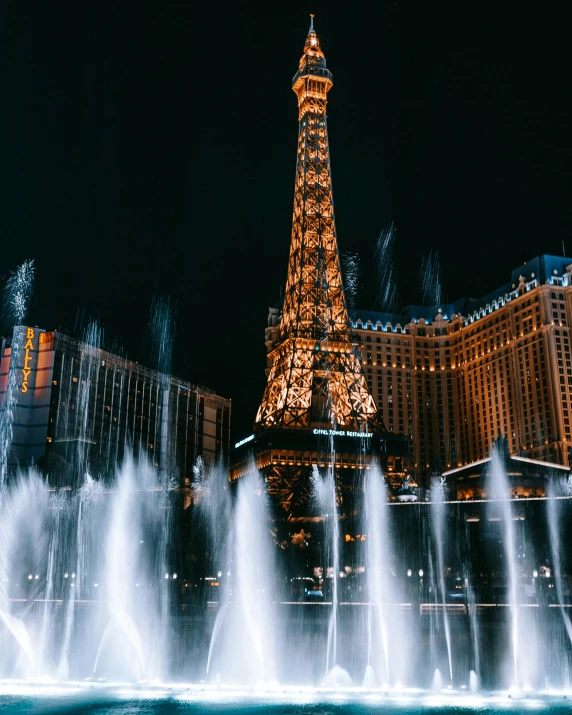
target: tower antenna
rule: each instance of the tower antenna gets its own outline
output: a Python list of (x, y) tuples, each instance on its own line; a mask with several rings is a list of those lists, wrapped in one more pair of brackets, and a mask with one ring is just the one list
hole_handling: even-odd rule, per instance
[(313, 24), (314, 20), (314, 14), (310, 14), (311, 21), (310, 22), (309, 34), (313, 33), (314, 32), (314, 28)]

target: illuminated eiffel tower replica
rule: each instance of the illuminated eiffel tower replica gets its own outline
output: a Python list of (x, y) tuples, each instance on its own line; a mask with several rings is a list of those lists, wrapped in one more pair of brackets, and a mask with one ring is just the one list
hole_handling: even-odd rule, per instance
[(366, 469), (384, 452), (385, 436), (377, 427), (377, 411), (363, 372), (357, 345), (352, 342), (342, 280), (336, 235), (326, 115), (327, 95), (333, 84), (311, 17), (311, 23), (298, 70), (293, 79), (293, 90), (298, 98), (299, 124), (293, 219), (288, 275), (280, 323), (267, 329), (268, 366), (267, 383), (255, 421), (254, 436), (237, 444), (230, 476), (231, 482), (257, 467), (264, 477), (267, 489), (274, 502), (290, 514), (304, 509), (309, 496), (312, 466), (335, 469), (340, 483), (354, 482), (356, 470)]

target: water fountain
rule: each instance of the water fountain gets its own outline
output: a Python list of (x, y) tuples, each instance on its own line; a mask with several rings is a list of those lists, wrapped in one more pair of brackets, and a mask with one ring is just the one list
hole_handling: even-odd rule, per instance
[[(571, 686), (572, 641), (568, 524), (572, 502), (569, 484), (552, 480), (545, 500), (515, 500), (502, 453), (494, 451), (483, 503), (450, 502), (443, 479), (435, 479), (425, 501), (405, 503), (391, 500), (385, 477), (377, 466), (355, 472), (352, 499), (347, 502), (333, 468), (313, 468), (313, 510), (306, 518), (283, 516), (281, 532), (261, 477), (254, 472), (230, 485), (223, 466), (196, 464), (192, 505), (183, 516), (168, 463), (154, 469), (143, 457), (107, 455), (105, 462), (115, 467), (110, 476), (91, 475), (87, 446), (93, 438), (89, 412), (92, 375), (87, 361), (77, 394), (77, 413), (66, 412), (60, 430), (75, 435), (65, 480), (30, 469), (7, 472), (11, 436), (10, 409), (2, 413), (3, 476), (0, 497), (0, 693), (37, 698), (147, 698), (195, 704), (207, 699), (221, 704), (286, 703), (285, 707), (325, 703), (332, 708), (358, 702), (365, 707), (502, 708), (558, 703)], [(103, 340), (98, 324), (89, 324), (84, 343), (96, 349)], [(150, 332), (166, 340), (161, 320), (154, 321)], [(163, 350), (156, 358), (167, 370), (170, 356)], [(162, 304), (155, 308), (171, 322), (170, 308)], [(186, 554), (177, 548), (178, 540), (191, 544)], [(305, 591), (293, 586), (309, 582)]]
[[(181, 698), (236, 697), (245, 689), (256, 696), (329, 700), (336, 693), (356, 699), (386, 693), (390, 703), (404, 697), (422, 702), (439, 694), (443, 706), (464, 695), (463, 703), (490, 702), (490, 695), (479, 687), (482, 680), (496, 687), (516, 686), (512, 698), (526, 698), (527, 688), (564, 688), (569, 682), (570, 643), (564, 544), (559, 535), (570, 501), (560, 489), (544, 502), (558, 610), (547, 605), (529, 609), (523, 600), (518, 561), (521, 548), (514, 525), (520, 525), (501, 460), (495, 458), (489, 486), (497, 498), (482, 505), (483, 524), (500, 536), (500, 559), (507, 564), (506, 619), (493, 623), (484, 620), (481, 594), (467, 586), (476, 580), (469, 572), (462, 590), (463, 616), (451, 616), (450, 588), (444, 576), (447, 565), (465, 551), (449, 547), (463, 540), (464, 523), (450, 508), (441, 482), (434, 483), (428, 503), (406, 505), (388, 501), (385, 479), (377, 467), (366, 473), (363, 484), (363, 553), (354, 564), (361, 564), (365, 586), (360, 601), (346, 602), (339, 589), (345, 569), (341, 547), (344, 538), (333, 473), (315, 471), (314, 484), (327, 551), (322, 556), (330, 601), (288, 606), (280, 591), (278, 574), (285, 572), (274, 542), (263, 483), (257, 478), (244, 479), (234, 486), (226, 484), (224, 470), (198, 467), (195, 488), (210, 555), (203, 574), (212, 574), (210, 595), (186, 606), (177, 595), (178, 577), (169, 561), (170, 487), (142, 460), (129, 459), (118, 468), (115, 478), (104, 483), (87, 476), (77, 491), (56, 491), (35, 471), (21, 472), (5, 484), (0, 515), (0, 635), (3, 645), (0, 663), (1, 691), (25, 679), (69, 688), (80, 679), (114, 692), (110, 682), (145, 683), (155, 697), (164, 682), (171, 682)], [(398, 523), (412, 538), (414, 527), (436, 556), (418, 573), (409, 567)], [(542, 647), (543, 628), (560, 656), (543, 661), (522, 648)], [(312, 657), (305, 652), (310, 643), (323, 665), (310, 678), (299, 680)], [(423, 621), (423, 602), (434, 612), (436, 629), (432, 637)], [(509, 669), (496, 665), (507, 641)], [(429, 657), (433, 637), (437, 656)], [(430, 595), (422, 585), (434, 581)]]

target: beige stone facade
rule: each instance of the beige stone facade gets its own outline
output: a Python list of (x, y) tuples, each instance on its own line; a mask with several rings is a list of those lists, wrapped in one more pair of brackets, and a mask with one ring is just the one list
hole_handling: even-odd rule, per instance
[(442, 471), (487, 458), (493, 441), (500, 433), (508, 439), (509, 452), (568, 466), (568, 452), (572, 445), (570, 414), (572, 395), (572, 369), (570, 349), (570, 325), (572, 317), (572, 266), (563, 258), (542, 256), (512, 272), (514, 281), (481, 301), (465, 300), (434, 310), (410, 306), (402, 316), (357, 312), (353, 321), (354, 334), (361, 346), (362, 360), (370, 390), (378, 407), (380, 417), (388, 431), (411, 435), (411, 467), (416, 478), (421, 479), (438, 466)]

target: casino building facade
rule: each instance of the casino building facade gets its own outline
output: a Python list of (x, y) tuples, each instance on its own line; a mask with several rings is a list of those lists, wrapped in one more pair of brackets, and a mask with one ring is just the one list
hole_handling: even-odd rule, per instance
[(111, 473), (129, 450), (137, 454), (144, 453), (156, 468), (178, 475), (181, 484), (188, 484), (198, 457), (208, 464), (226, 458), (229, 445), (231, 402), (210, 390), (153, 370), (58, 332), (49, 332), (36, 327), (16, 326), (11, 338), (2, 339), (0, 357), (0, 408), (5, 419), (9, 410), (12, 427), (11, 449), (8, 458), (8, 469), (35, 464), (55, 480), (71, 480), (78, 472), (77, 465), (96, 475)]
[[(567, 258), (542, 255), (513, 270), (509, 282), (480, 299), (461, 299), (451, 304), (434, 307), (409, 306), (400, 314), (357, 311), (352, 315), (352, 331), (361, 348), (361, 358), (369, 388), (375, 400), (380, 418), (388, 431), (409, 436), (411, 469), (418, 482), (433, 472), (455, 469), (489, 457), (493, 442), (500, 434), (507, 439), (509, 453), (568, 467), (572, 439), (570, 421), (572, 393), (572, 368), (570, 348), (570, 326), (572, 319), (572, 265)], [(269, 323), (279, 325), (279, 310), (271, 309)]]

